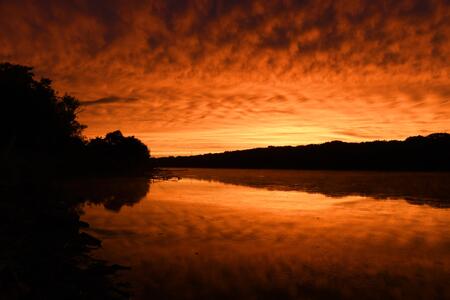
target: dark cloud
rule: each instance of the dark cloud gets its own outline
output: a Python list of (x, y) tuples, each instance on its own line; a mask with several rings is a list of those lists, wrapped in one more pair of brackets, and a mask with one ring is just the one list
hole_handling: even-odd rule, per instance
[(122, 103), (126, 103), (135, 102), (139, 100), (138, 98), (129, 97), (125, 97), (109, 96), (110, 97), (105, 97), (94, 100), (88, 101), (82, 101), (82, 105), (85, 106), (90, 106), (106, 104)]

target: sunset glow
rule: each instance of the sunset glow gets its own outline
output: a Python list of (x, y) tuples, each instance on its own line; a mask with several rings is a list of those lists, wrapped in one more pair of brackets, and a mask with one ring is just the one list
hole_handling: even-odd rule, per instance
[(90, 138), (118, 129), (127, 135), (135, 135), (149, 146), (153, 156), (206, 153), (273, 145), (298, 145), (332, 140), (357, 141), (380, 139), (402, 139), (411, 135), (450, 131), (450, 5), (448, 1), (206, 1), (69, 1), (0, 1), (0, 62), (6, 61), (34, 66), (36, 75), (53, 78), (56, 90), (76, 96), (84, 105), (80, 120), (88, 126), (85, 133)]

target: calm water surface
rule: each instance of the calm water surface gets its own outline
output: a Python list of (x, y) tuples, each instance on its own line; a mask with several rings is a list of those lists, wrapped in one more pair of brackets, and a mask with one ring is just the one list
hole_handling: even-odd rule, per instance
[[(117, 179), (110, 182), (103, 182), (96, 187), (105, 201), (98, 201), (94, 195), (90, 204), (85, 206), (83, 219), (91, 224), (90, 232), (103, 240), (103, 248), (94, 254), (100, 258), (132, 267), (130, 271), (122, 272), (123, 280), (130, 282), (135, 299), (332, 299), (340, 298), (397, 299), (450, 299), (450, 174), (419, 173), (320, 172), (261, 170), (227, 170), (185, 169), (172, 171), (181, 178), (149, 182), (145, 179)], [(101, 192), (109, 189), (110, 193), (105, 196)]]

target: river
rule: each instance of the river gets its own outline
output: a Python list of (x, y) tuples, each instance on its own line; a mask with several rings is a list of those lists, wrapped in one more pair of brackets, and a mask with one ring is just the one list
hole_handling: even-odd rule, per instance
[(85, 205), (82, 219), (91, 225), (87, 232), (103, 240), (103, 247), (94, 253), (96, 257), (131, 267), (129, 271), (120, 272), (121, 280), (130, 283), (134, 299), (378, 299), (450, 299), (450, 173), (402, 173), (254, 170), (172, 169), (173, 178), (169, 180), (127, 179), (116, 179), (110, 182), (105, 181), (97, 188), (117, 190), (102, 201), (92, 201)]

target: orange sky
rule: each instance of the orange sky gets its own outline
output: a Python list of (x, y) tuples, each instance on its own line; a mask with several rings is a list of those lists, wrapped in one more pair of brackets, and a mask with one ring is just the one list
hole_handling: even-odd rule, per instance
[(51, 77), (57, 90), (74, 95), (84, 103), (81, 119), (88, 127), (85, 135), (92, 137), (117, 129), (141, 139), (151, 148), (152, 155), (191, 154), (274, 145), (294, 145), (338, 139), (349, 141), (401, 138), (411, 135), (450, 131), (450, 3), (446, 1), (245, 1), (134, 1), (53, 1), (49, 0), (13, 1), (0, 0), (0, 60), (35, 66), (37, 75)]

